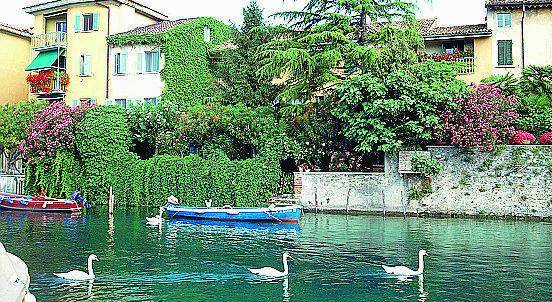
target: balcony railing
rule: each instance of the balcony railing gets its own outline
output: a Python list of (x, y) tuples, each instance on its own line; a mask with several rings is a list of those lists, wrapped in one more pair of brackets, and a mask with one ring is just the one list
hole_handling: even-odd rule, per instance
[(46, 72), (42, 72), (48, 75), (48, 77), (40, 82), (34, 84), (30, 82), (30, 91), (32, 94), (41, 95), (60, 94), (64, 94), (67, 92), (67, 88), (68, 78), (64, 71), (59, 73), (55, 72), (48, 71)]
[(457, 62), (463, 63), (464, 66), (463, 66), (459, 72), (459, 74), (471, 74), (475, 72), (475, 68), (474, 57), (462, 57), (464, 58), (459, 58), (458, 57)]
[(67, 47), (67, 33), (63, 32), (51, 32), (46, 34), (34, 35), (31, 38), (31, 47), (36, 50), (37, 49), (45, 49), (49, 48), (60, 47), (64, 48)]

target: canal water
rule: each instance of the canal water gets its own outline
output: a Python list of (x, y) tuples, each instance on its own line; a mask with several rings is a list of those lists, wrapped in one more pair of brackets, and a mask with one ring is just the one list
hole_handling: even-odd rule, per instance
[[(31, 290), (40, 301), (549, 301), (552, 297), (552, 225), (548, 223), (449, 219), (392, 218), (306, 214), (299, 224), (267, 225), (228, 223), (200, 223), (191, 221), (166, 221), (159, 227), (146, 226), (144, 217), (156, 211), (117, 211), (111, 219), (103, 210), (95, 210), (90, 214), (79, 217), (0, 211), (0, 240), (9, 251), (19, 256), (28, 264), (32, 281)], [(429, 252), (423, 277), (401, 280), (385, 275), (379, 265), (405, 265), (417, 269), (417, 251), (424, 248)], [(268, 280), (249, 274), (248, 268), (270, 266), (281, 269), (281, 254), (287, 251), (296, 259), (290, 263), (290, 274), (286, 279)], [(53, 276), (53, 272), (64, 272), (75, 269), (86, 270), (86, 259), (93, 252), (101, 260), (94, 263), (95, 282), (65, 282)]]

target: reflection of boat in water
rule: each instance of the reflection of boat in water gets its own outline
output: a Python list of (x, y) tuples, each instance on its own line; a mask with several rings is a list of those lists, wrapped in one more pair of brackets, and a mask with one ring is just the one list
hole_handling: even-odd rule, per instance
[(80, 212), (70, 213), (50, 213), (42, 212), (22, 211), (0, 210), (0, 217), (4, 220), (8, 222), (17, 221), (23, 221), (27, 220), (35, 223), (50, 222), (66, 222), (67, 220), (71, 220), (81, 218), (82, 216)]
[(301, 231), (300, 226), (295, 223), (279, 223), (257, 222), (226, 221), (210, 220), (184, 219), (173, 219), (168, 222), (170, 226), (177, 226), (199, 228), (208, 228), (214, 231), (234, 231), (246, 233), (252, 232), (253, 233), (266, 233), (292, 235), (300, 235)]

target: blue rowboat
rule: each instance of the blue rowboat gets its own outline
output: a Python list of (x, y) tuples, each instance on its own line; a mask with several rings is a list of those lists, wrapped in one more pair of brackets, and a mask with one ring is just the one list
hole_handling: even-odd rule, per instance
[(169, 203), (165, 207), (165, 209), (171, 219), (174, 218), (199, 219), (225, 221), (263, 222), (298, 222), (302, 211), (302, 206), (297, 205), (270, 207), (241, 207), (237, 208), (229, 207), (218, 208), (202, 207), (188, 207), (176, 205)]

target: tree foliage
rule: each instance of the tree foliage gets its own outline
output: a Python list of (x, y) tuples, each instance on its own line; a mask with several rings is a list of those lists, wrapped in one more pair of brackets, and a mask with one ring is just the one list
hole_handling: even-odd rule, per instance
[(380, 79), (368, 73), (355, 77), (343, 82), (337, 90), (333, 99), (341, 105), (334, 112), (344, 122), (343, 134), (351, 140), (357, 143), (355, 149), (363, 152), (376, 151), (393, 152), (404, 146), (414, 146), (426, 144), (434, 140), (436, 131), (442, 124), (440, 116), (440, 112), (447, 109), (453, 109), (455, 97), (467, 93), (467, 85), (457, 79), (454, 67), (446, 63), (424, 62), (416, 65), (409, 70), (397, 70)]

